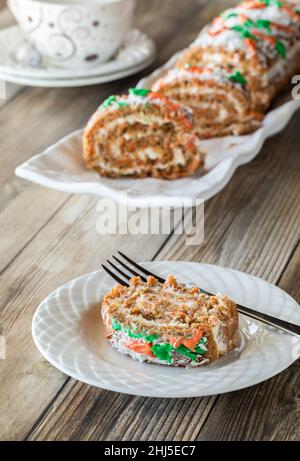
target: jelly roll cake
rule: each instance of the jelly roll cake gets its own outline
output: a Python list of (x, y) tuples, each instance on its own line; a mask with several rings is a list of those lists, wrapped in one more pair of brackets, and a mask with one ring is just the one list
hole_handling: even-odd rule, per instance
[(174, 69), (167, 73), (167, 75), (156, 82), (153, 86), (153, 91), (158, 91), (175, 100), (193, 109), (197, 134), (202, 138), (209, 138), (218, 136), (235, 135), (239, 135), (256, 130), (260, 125), (263, 118), (263, 112), (255, 110), (251, 96), (247, 86), (247, 82), (243, 75), (237, 71), (228, 71), (219, 67), (209, 65), (205, 67), (190, 67), (179, 69)]
[(204, 165), (204, 154), (199, 144), (199, 140), (194, 131), (194, 123), (192, 110), (183, 106), (161, 94), (142, 89), (130, 89), (128, 95), (120, 96), (112, 96), (105, 101), (93, 116), (88, 124), (84, 134), (83, 144), (84, 150), (84, 159), (87, 167), (96, 169), (102, 175), (110, 177), (130, 176), (140, 178), (150, 176), (158, 178), (173, 179), (193, 174), (198, 169)]
[(122, 354), (126, 354), (141, 362), (149, 362), (163, 365), (187, 367), (197, 367), (214, 362), (220, 357), (226, 355), (237, 347), (238, 337), (238, 315), (235, 303), (227, 297), (219, 294), (215, 296), (204, 295), (198, 287), (191, 287), (178, 283), (173, 276), (169, 276), (165, 283), (161, 283), (155, 278), (151, 276), (143, 283), (139, 277), (132, 278), (128, 287), (117, 286), (105, 296), (101, 308), (101, 312), (107, 338), (115, 349)]
[(212, 24), (204, 29), (192, 45), (182, 54), (177, 63), (178, 67), (193, 66), (201, 66), (213, 63), (219, 66), (230, 66), (233, 71), (237, 69), (248, 81), (249, 86), (253, 92), (253, 97), (259, 107), (265, 110), (276, 93), (284, 87), (290, 81), (293, 74), (300, 71), (300, 1), (272, 0), (249, 0), (241, 3), (235, 8), (229, 9), (213, 20)]

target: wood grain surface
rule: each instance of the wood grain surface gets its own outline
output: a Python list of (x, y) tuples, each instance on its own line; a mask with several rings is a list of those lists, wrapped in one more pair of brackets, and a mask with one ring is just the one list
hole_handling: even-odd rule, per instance
[[(0, 214), (0, 332), (7, 340), (7, 359), (0, 361), (0, 387), (1, 391), (0, 440), (235, 440), (300, 440), (299, 423), (300, 402), (299, 387), (299, 361), (278, 376), (254, 387), (225, 395), (194, 399), (159, 399), (128, 396), (91, 387), (69, 378), (51, 366), (36, 349), (31, 338), (31, 319), (38, 305), (51, 291), (76, 276), (97, 269), (102, 261), (119, 248), (141, 260), (162, 259), (200, 261), (226, 266), (254, 274), (280, 286), (299, 301), (300, 297), (299, 279), (300, 263), (300, 154), (300, 113), (296, 115), (284, 131), (266, 142), (260, 154), (253, 162), (238, 169), (231, 181), (222, 192), (206, 203), (205, 210), (205, 240), (201, 246), (185, 246), (185, 236), (99, 236), (96, 231), (96, 198), (85, 196), (75, 196), (46, 189), (16, 178), (13, 173), (16, 166), (68, 133), (83, 126), (101, 101), (109, 94), (126, 90), (152, 69), (147, 70), (133, 77), (99, 86), (65, 89), (24, 88), (0, 109), (0, 183), (1, 191)], [(221, 10), (238, 2), (199, 0), (140, 0), (135, 23), (155, 40), (159, 54), (152, 70), (165, 61), (194, 38), (202, 26)]]

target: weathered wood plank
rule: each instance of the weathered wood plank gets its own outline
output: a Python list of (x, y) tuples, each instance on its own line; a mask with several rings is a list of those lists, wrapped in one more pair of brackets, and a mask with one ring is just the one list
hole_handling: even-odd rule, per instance
[[(90, 115), (108, 94), (122, 91), (135, 84), (142, 74), (120, 81), (92, 87), (57, 89), (27, 88), (12, 101), (0, 113), (0, 126), (4, 133), (14, 133), (9, 136), (1, 136), (0, 141), (0, 183), (1, 189), (0, 222), (1, 251), (4, 255), (0, 265), (0, 271), (15, 257), (40, 226), (44, 224), (56, 211), (66, 199), (67, 195), (43, 189), (14, 177), (14, 171), (17, 165), (28, 159), (31, 155), (41, 151), (45, 148), (70, 132), (84, 126)], [(189, 0), (185, 2), (176, 3), (177, 7), (173, 8), (173, 2), (165, 2), (162, 6), (160, 1), (151, 2), (155, 11), (159, 7), (161, 21), (157, 22), (153, 14), (153, 8), (149, 9), (146, 2), (140, 2), (137, 14), (137, 23), (139, 27), (149, 33), (156, 41), (159, 53), (157, 61), (153, 68), (167, 59), (181, 47), (181, 39), (189, 30), (189, 24), (182, 26), (181, 34), (175, 38), (171, 40), (180, 23), (198, 12), (198, 17), (202, 9), (203, 1)], [(144, 74), (150, 71), (145, 69)]]
[[(95, 199), (88, 197), (69, 197), (63, 194), (56, 205), (56, 192), (44, 191), (53, 196), (47, 202), (47, 196), (41, 191), (41, 200), (33, 191), (38, 187), (30, 185), (9, 190), (14, 167), (32, 153), (33, 148), (39, 150), (66, 133), (65, 130), (75, 129), (82, 125), (98, 104), (97, 88), (63, 90), (26, 89), (0, 113), (3, 129), (11, 128), (16, 135), (2, 142), (1, 172), (0, 179), (4, 190), (7, 190), (6, 203), (0, 216), (6, 224), (5, 235), (14, 223), (18, 225), (10, 239), (4, 241), (3, 249), (7, 255), (2, 276), (0, 309), (2, 330), (7, 339), (7, 360), (0, 363), (1, 370), (0, 379), (3, 398), (2, 413), (0, 417), (0, 438), (20, 439), (24, 437), (39, 416), (52, 401), (66, 381), (66, 377), (47, 365), (34, 346), (31, 339), (30, 326), (33, 313), (39, 302), (56, 287), (74, 276), (94, 269), (117, 248), (128, 249), (132, 247), (132, 238), (119, 236), (103, 239), (95, 233)], [(167, 14), (173, 9), (170, 3), (163, 9), (166, 16), (164, 24), (156, 24), (156, 19), (152, 17), (152, 30), (163, 28), (170, 34), (175, 31), (174, 18), (185, 17), (194, 13), (195, 1), (189, 0), (184, 5), (180, 2), (176, 13), (171, 13), (172, 21)], [(147, 260), (160, 249), (165, 236), (134, 237), (134, 249)], [(124, 86), (133, 84), (131, 79), (101, 87), (100, 99)], [(31, 208), (22, 211), (22, 205), (30, 206), (30, 198), (35, 199)], [(27, 227), (23, 233), (18, 229), (22, 220)], [(37, 219), (33, 225), (28, 218), (29, 212)], [(17, 222), (15, 218), (15, 212), (21, 212)], [(27, 396), (19, 400), (14, 397), (19, 395)], [(25, 111), (29, 106), (32, 110), (28, 115)], [(66, 199), (68, 207), (61, 206)], [(27, 137), (29, 142), (24, 147), (24, 141)], [(47, 212), (43, 213), (46, 200)], [(39, 136), (29, 136), (33, 133), (39, 133)], [(159, 44), (163, 51), (163, 40)], [(15, 379), (17, 369), (18, 379)]]
[[(84, 88), (51, 89), (35, 88), (27, 88), (0, 113), (0, 125), (4, 133), (14, 133), (10, 136), (4, 136), (0, 138), (0, 183), (1, 187), (0, 227), (1, 251), (4, 255), (0, 264), (0, 272), (21, 250), (40, 227), (44, 225), (47, 221), (67, 199), (67, 195), (43, 189), (14, 177), (14, 171), (16, 166), (34, 154), (40, 151), (71, 131), (79, 128), (85, 124), (90, 115), (108, 94), (117, 92), (135, 84), (140, 75), (108, 84)], [(140, 2), (137, 17), (137, 23), (140, 28), (151, 33), (157, 43), (159, 51), (158, 61), (163, 62), (180, 47), (180, 37), (173, 41), (166, 52), (166, 45), (181, 21), (190, 16), (200, 9), (198, 2), (194, 0), (188, 0), (185, 4), (181, 2), (175, 10), (170, 3), (165, 3), (161, 8), (161, 22), (157, 23), (145, 2)], [(152, 7), (156, 7), (161, 3), (156, 0)], [(184, 37), (185, 27), (182, 32)], [(150, 72), (146, 69), (144, 73)]]
[[(294, 365), (276, 377), (258, 386), (252, 387), (246, 390), (222, 396), (218, 399), (205, 424), (200, 433), (196, 436), (198, 440), (256, 440), (299, 441), (300, 437), (299, 414), (300, 410), (299, 395), (299, 380), (300, 364), (299, 359)], [(300, 300), (299, 282), (300, 256), (300, 245), (298, 245), (292, 257), (279, 282), (279, 286), (291, 294), (295, 299)], [(299, 343), (295, 342), (295, 354), (299, 353)]]
[[(0, 224), (7, 223), (2, 236), (7, 234), (15, 222), (16, 252), (13, 247), (13, 240), (5, 241), (4, 248), (7, 254), (0, 281), (0, 303), (1, 327), (8, 340), (8, 359), (0, 362), (0, 383), (2, 394), (0, 422), (0, 438), (44, 440), (171, 440), (268, 438), (291, 440), (300, 436), (294, 426), (298, 409), (297, 392), (297, 365), (268, 382), (228, 396), (181, 400), (153, 399), (126, 396), (90, 387), (67, 378), (44, 361), (32, 343), (30, 329), (32, 315), (38, 303), (54, 288), (77, 275), (92, 270), (117, 247), (130, 252), (133, 244), (140, 259), (150, 259), (159, 251), (165, 237), (98, 237), (95, 231), (95, 199), (84, 197), (73, 197), (44, 190), (39, 199), (37, 185), (16, 186), (10, 178), (15, 165), (32, 154), (32, 147), (40, 149), (70, 130), (81, 126), (97, 103), (97, 93), (94, 88), (82, 90), (82, 97), (74, 90), (27, 90), (2, 110), (11, 119), (19, 108), (28, 121), (24, 108), (44, 102), (43, 110), (33, 107), (32, 123), (37, 131), (39, 127), (34, 118), (39, 117), (46, 122), (52, 118), (51, 129), (42, 129), (42, 136), (32, 140), (28, 128), (19, 127), (21, 122), (13, 124), (16, 133), (20, 129), (19, 143), (10, 140), (2, 146), (10, 151), (1, 167), (0, 183), (4, 186), (6, 201), (0, 212)], [(300, 161), (297, 150), (300, 138), (297, 129), (299, 114), (284, 133), (268, 141), (261, 155), (252, 163), (238, 170), (232, 181), (223, 192), (209, 202), (206, 207), (206, 238), (202, 247), (185, 247), (182, 237), (170, 238), (167, 246), (157, 254), (159, 259), (182, 259), (209, 262), (237, 268), (265, 278), (280, 285), (298, 297), (300, 288), (295, 283), (299, 269), (299, 192), (298, 174)], [(155, 2), (160, 14), (157, 22), (157, 12), (140, 10), (138, 22), (156, 38), (160, 37), (158, 62), (162, 62), (196, 35), (199, 26), (231, 2), (212, 2), (189, 0), (183, 2)], [(31, 224), (25, 211), (14, 222), (14, 214), (22, 210), (24, 203), (37, 221)], [(113, 84), (105, 86), (102, 94), (118, 90)], [(21, 152), (26, 135), (32, 144)], [(19, 229), (22, 220), (25, 224), (24, 237)], [(223, 415), (230, 415), (234, 421), (227, 423)], [(80, 107), (80, 114), (72, 114), (75, 107)], [(220, 417), (221, 427), (215, 432)], [(249, 406), (251, 397), (256, 402)], [(257, 419), (247, 409), (248, 405)], [(43, 118), (45, 110), (49, 118)], [(62, 115), (57, 117), (57, 108)], [(35, 201), (30, 202), (30, 193)], [(47, 201), (47, 212), (43, 209)], [(174, 34), (181, 27), (180, 34)]]
[[(33, 314), (39, 303), (59, 285), (81, 274), (95, 269), (118, 248), (131, 252), (132, 244), (132, 236), (99, 236), (96, 232), (96, 202), (87, 197), (72, 197), (69, 201), (67, 209), (61, 208), (7, 268), (0, 278), (0, 305), (2, 334), (7, 338), (7, 359), (0, 362), (0, 385), (3, 398), (0, 419), (0, 438), (22, 438), (62, 386), (66, 379), (64, 375), (47, 364), (34, 345), (31, 336), (31, 323)], [(134, 236), (134, 248), (144, 259), (149, 259), (159, 249), (166, 237), (161, 235), (155, 236)], [(15, 397), (23, 395), (20, 399)]]

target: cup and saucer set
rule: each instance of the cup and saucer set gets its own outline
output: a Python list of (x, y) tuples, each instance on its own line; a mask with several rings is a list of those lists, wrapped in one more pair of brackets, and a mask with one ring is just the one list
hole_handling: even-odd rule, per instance
[(152, 40), (145, 34), (132, 26), (136, 0), (93, 0), (87, 3), (82, 0), (8, 0), (8, 6), (17, 20), (17, 24), (0, 30), (0, 79), (5, 81), (29, 86), (52, 87), (61, 87), (84, 86), (108, 82), (128, 76), (138, 72), (150, 65), (155, 57), (155, 46)]

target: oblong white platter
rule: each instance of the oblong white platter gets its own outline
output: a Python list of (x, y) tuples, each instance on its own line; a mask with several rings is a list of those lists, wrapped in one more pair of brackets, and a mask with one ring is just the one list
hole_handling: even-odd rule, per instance
[[(44, 300), (38, 308), (33, 318), (32, 329), (33, 338), (37, 347), (50, 363), (66, 374), (78, 380), (94, 386), (123, 393), (153, 397), (194, 397), (226, 393), (254, 385), (272, 377), (290, 366), (300, 356), (300, 339), (248, 318), (240, 314), (240, 335), (239, 348), (210, 366), (193, 369), (184, 369), (136, 362), (130, 358), (120, 354), (113, 349), (105, 338), (100, 313), (100, 304), (104, 294), (114, 286), (114, 282), (103, 272), (92, 272), (70, 282), (55, 291)], [(144, 263), (150, 270), (162, 276), (172, 273), (181, 281), (193, 283), (209, 291), (227, 294), (239, 303), (285, 320), (300, 324), (300, 306), (287, 294), (277, 287), (255, 277), (233, 270), (216, 266), (187, 262), (166, 262)]]
[[(300, 100), (291, 100), (271, 111), (265, 116), (262, 127), (253, 134), (242, 136), (232, 136), (207, 140), (202, 142), (204, 148), (207, 152), (205, 171), (197, 173), (190, 177), (170, 181), (151, 178), (140, 179), (124, 178), (113, 179), (101, 177), (98, 173), (86, 169), (82, 160), (82, 130), (72, 133), (44, 151), (16, 168), (16, 175), (44, 186), (70, 193), (83, 194), (90, 194), (110, 199), (136, 207), (163, 206), (181, 206), (184, 200), (185, 207), (189, 205), (186, 199), (193, 201), (198, 199), (207, 200), (224, 188), (240, 165), (247, 163), (257, 156), (267, 138), (279, 132), (285, 128), (293, 115), (300, 107)], [(163, 75), (171, 68), (178, 57), (178, 53), (167, 63), (149, 76), (139, 82), (138, 87), (150, 88), (153, 81)]]

